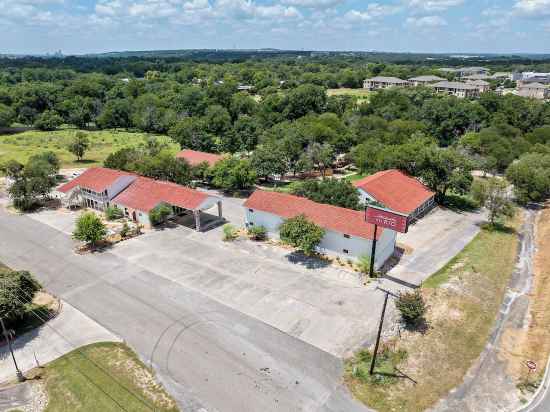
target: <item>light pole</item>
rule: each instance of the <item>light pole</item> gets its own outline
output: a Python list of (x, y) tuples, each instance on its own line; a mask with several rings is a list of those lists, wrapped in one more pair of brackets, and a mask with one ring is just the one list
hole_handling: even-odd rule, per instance
[(4, 337), (6, 341), (14, 363), (16, 371), (16, 374), (19, 382), (21, 382), (25, 381), (25, 378), (23, 374), (19, 368), (14, 355), (13, 349), (11, 343), (10, 337), (6, 329), (3, 321), (1, 317), (0, 320), (0, 325), (2, 329)]

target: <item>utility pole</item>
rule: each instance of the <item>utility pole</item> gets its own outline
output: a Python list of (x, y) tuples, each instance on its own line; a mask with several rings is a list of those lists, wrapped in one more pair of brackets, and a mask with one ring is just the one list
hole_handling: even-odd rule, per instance
[(23, 374), (19, 368), (16, 361), (11, 343), (11, 340), (9, 335), (6, 329), (3, 321), (1, 317), (0, 318), (0, 325), (2, 329), (4, 337), (8, 345), (9, 350), (11, 354), (16, 370), (17, 377), (19, 382), (21, 382), (25, 381), (25, 378)]
[(372, 242), (372, 247), (371, 251), (369, 276), (372, 278), (374, 275), (374, 269), (375, 259), (377, 240), (377, 233), (378, 225), (374, 224), (374, 234)]
[(369, 374), (372, 375), (374, 372), (375, 363), (379, 346), (384, 319), (388, 300), (390, 292), (386, 291), (382, 312), (378, 330), (377, 338), (374, 351), (372, 358)]

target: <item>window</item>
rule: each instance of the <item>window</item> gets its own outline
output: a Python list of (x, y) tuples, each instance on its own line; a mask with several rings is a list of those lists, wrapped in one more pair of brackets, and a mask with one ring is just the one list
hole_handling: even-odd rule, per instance
[(344, 234), (344, 238), (350, 239), (352, 237), (350, 235), (346, 234)]
[(248, 209), (250, 213), (254, 213), (254, 210), (252, 209)]
[(347, 249), (343, 249), (343, 253), (345, 254), (349, 254), (349, 251)]
[(252, 222), (247, 223), (250, 225), (248, 226), (252, 226), (255, 224)]

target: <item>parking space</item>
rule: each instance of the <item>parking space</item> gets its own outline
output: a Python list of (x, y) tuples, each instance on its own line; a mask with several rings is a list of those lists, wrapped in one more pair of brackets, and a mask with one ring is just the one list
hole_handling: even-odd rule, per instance
[(410, 227), (408, 234), (399, 234), (397, 238), (398, 245), (403, 247), (405, 253), (400, 259), (398, 264), (388, 272), (388, 276), (406, 284), (418, 285), (442, 267), (468, 244), (478, 234), (481, 224), (487, 219), (483, 213), (459, 213), (443, 208), (437, 207), (427, 215)]
[(155, 231), (116, 245), (111, 252), (130, 261), (131, 263), (205, 295), (337, 356), (344, 356), (364, 344), (373, 342), (383, 295), (375, 290), (375, 285), (363, 287), (358, 277), (342, 275), (339, 270), (331, 267), (313, 270), (270, 256), (269, 252), (242, 247), (246, 241), (229, 244), (222, 242), (220, 238), (214, 240), (183, 227), (179, 227), (168, 231)]

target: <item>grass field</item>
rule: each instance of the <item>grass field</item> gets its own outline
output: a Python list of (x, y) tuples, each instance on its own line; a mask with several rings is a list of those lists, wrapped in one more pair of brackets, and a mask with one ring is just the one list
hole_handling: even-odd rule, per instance
[[(78, 162), (75, 156), (68, 151), (67, 147), (76, 132), (76, 129), (64, 129), (50, 132), (36, 131), (29, 131), (22, 133), (10, 135), (0, 135), (0, 161), (15, 160), (25, 163), (30, 156), (45, 151), (52, 151), (57, 154), (61, 162), (61, 167), (67, 168), (74, 167), (87, 167), (95, 165), (100, 165), (109, 154), (123, 147), (136, 146), (144, 142), (146, 134), (112, 130), (94, 131), (85, 131), (91, 143), (90, 148), (86, 153), (82, 162)], [(160, 137), (170, 143), (171, 150), (178, 151), (178, 146), (165, 136)]]
[(461, 383), (468, 369), (481, 353), (488, 339), (515, 265), (518, 243), (516, 229), (520, 223), (519, 217), (508, 223), (509, 227), (499, 230), (483, 229), (469, 245), (443, 268), (424, 283), (421, 291), (428, 305), (426, 320), (427, 327), (426, 331), (403, 331), (400, 338), (386, 344), (393, 350), (407, 352), (407, 358), (397, 365), (400, 372), (415, 380), (416, 384), (405, 378), (400, 378), (389, 383), (379, 380), (372, 380), (357, 373), (362, 367), (359, 358), (347, 362), (346, 382), (356, 397), (366, 404), (379, 411), (394, 411), (421, 412), (432, 406), (452, 389)]
[(108, 342), (89, 345), (78, 349), (50, 363), (43, 369), (35, 370), (38, 376), (44, 384), (48, 399), (48, 403), (45, 412), (63, 412), (67, 411), (90, 412), (118, 412), (122, 410), (137, 412), (144, 411), (172, 412), (178, 411), (176, 403), (155, 379), (153, 374), (125, 344)]
[(353, 96), (358, 98), (357, 104), (360, 104), (369, 101), (369, 96), (372, 92), (368, 91), (370, 90), (363, 89), (338, 88), (340, 89), (327, 89), (327, 96)]

